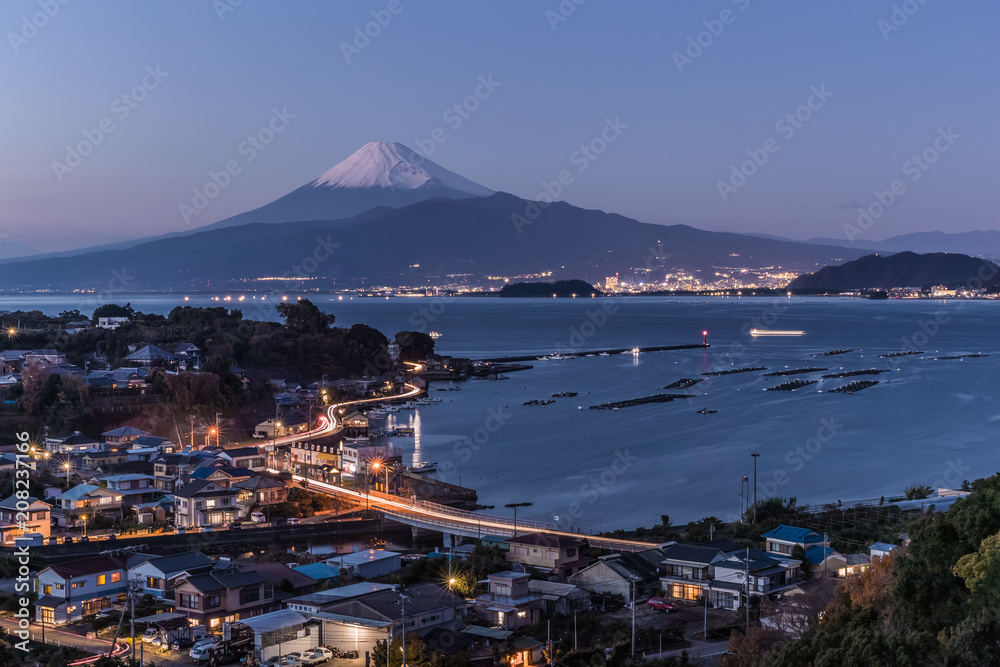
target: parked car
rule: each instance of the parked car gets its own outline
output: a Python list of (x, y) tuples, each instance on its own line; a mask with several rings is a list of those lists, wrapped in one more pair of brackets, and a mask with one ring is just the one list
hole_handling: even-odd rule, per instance
[(182, 650), (189, 649), (196, 643), (191, 639), (181, 638), (175, 640), (171, 643), (169, 648), (176, 651), (180, 651)]
[(662, 610), (666, 612), (676, 611), (678, 606), (660, 597), (653, 597), (648, 600), (648, 605), (654, 609), (658, 610)]
[(251, 513), (250, 518), (255, 523), (262, 523), (266, 522), (266, 517), (262, 512), (256, 511)]
[(199, 662), (207, 661), (211, 657), (212, 651), (217, 643), (217, 639), (211, 639), (203, 640), (194, 644), (189, 651), (189, 655), (194, 661)]
[(80, 538), (80, 542), (85, 543), (89, 543), (90, 539), (89, 536), (83, 536)]
[(182, 535), (186, 534), (187, 530), (186, 527), (182, 526), (178, 526), (175, 530), (176, 534)]
[(229, 528), (232, 530), (237, 530), (242, 529), (242, 523), (239, 521), (233, 521), (232, 523), (231, 521)]
[(118, 536), (114, 533), (108, 533), (107, 536), (107, 540), (111, 541), (112, 540), (116, 540)]
[(329, 661), (333, 658), (333, 654), (331, 650), (325, 647), (317, 647), (304, 653), (301, 660), (303, 665), (314, 665)]
[(300, 519), (296, 517), (292, 517), (287, 519), (287, 524), (289, 525), (296, 526), (301, 524)]
[(160, 635), (160, 631), (156, 628), (151, 628), (146, 629), (141, 637), (141, 641), (147, 643), (152, 642), (152, 640)]
[(66, 536), (64, 539), (64, 544), (70, 544), (74, 543), (74, 540), (72, 536)]
[(207, 533), (214, 532), (214, 527), (211, 525), (204, 525), (200, 528), (202, 533)]

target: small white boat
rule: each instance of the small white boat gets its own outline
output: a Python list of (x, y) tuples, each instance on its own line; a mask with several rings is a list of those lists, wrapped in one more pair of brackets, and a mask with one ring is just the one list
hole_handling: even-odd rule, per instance
[(431, 338), (436, 339), (441, 338), (442, 334), (435, 331), (432, 331), (428, 334)]
[(751, 329), (749, 334), (753, 337), (764, 336), (800, 336), (805, 335), (805, 331), (799, 330), (771, 330)]
[(377, 408), (370, 410), (365, 414), (370, 417), (384, 417), (388, 414), (384, 410)]
[(418, 467), (412, 467), (410, 472), (419, 473), (424, 473), (435, 472), (437, 469), (437, 462), (431, 462)]
[(597, 356), (606, 357), (611, 356), (606, 352), (601, 352), (597, 354), (599, 355)]

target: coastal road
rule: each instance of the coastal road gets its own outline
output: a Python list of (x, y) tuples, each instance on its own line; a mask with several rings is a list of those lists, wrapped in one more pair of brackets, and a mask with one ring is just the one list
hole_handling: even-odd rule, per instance
[[(656, 543), (595, 536), (584, 536), (577, 533), (559, 530), (554, 524), (521, 520), (516, 523), (510, 518), (475, 513), (451, 508), (443, 505), (370, 491), (365, 493), (293, 474), (293, 480), (306, 484), (309, 489), (329, 495), (345, 496), (359, 503), (363, 501), (369, 506), (400, 522), (417, 527), (440, 531), (445, 534), (472, 536), (487, 534), (509, 537), (514, 536), (516, 528), (522, 532), (542, 533), (554, 536), (582, 537), (588, 540), (591, 545), (615, 550), (638, 551), (656, 547)], [(275, 439), (276, 444), (292, 443), (311, 436), (330, 435), (339, 431), (336, 413), (341, 409), (351, 406), (385, 402), (386, 398), (358, 400), (331, 405), (318, 428), (310, 432), (302, 433)], [(395, 400), (416, 397), (424, 391), (412, 384), (405, 384), (406, 391), (388, 398)], [(420, 364), (406, 362), (414, 374), (423, 368)]]

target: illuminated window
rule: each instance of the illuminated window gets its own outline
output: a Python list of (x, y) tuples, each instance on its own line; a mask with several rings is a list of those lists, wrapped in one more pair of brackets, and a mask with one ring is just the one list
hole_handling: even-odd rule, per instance
[(114, 572), (111, 576), (111, 580), (113, 583), (120, 582), (122, 573), (120, 572)]
[(526, 618), (526, 612), (524, 611), (520, 611), (517, 613), (517, 617), (520, 618)]
[(44, 585), (43, 588), (43, 595), (47, 595), (51, 594), (52, 590), (52, 586), (50, 585)]
[(107, 576), (105, 575), (98, 575), (97, 580), (97, 584), (98, 586), (102, 586), (106, 584), (107, 582)]

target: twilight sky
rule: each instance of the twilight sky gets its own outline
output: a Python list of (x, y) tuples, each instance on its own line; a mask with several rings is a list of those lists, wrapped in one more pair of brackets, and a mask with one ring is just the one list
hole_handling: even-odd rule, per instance
[[(896, 181), (899, 194), (865, 234), (874, 240), (912, 231), (994, 229), (998, 197), (995, 157), (1000, 153), (997, 25), (1000, 7), (995, 1), (845, 0), (829, 2), (741, 0), (683, 1), (534, 0), (417, 2), (412, 0), (266, 2), (262, 0), (86, 2), (62, 0), (5, 0), (0, 6), (0, 88), (0, 241), (52, 251), (190, 229), (260, 206), (311, 180), (369, 141), (400, 141), (446, 167), (488, 187), (533, 199), (564, 168), (577, 174), (560, 198), (581, 206), (618, 212), (647, 222), (683, 223), (714, 230), (845, 238), (844, 227)], [(241, 170), (188, 225), (178, 210), (233, 159)], [(574, 152), (600, 138), (608, 118), (621, 124), (600, 155)], [(269, 125), (280, 130), (268, 145), (243, 143)], [(462, 114), (450, 109), (478, 91), (482, 100), (470, 100)], [(754, 155), (762, 165), (744, 164), (745, 177), (731, 173)], [(367, 24), (375, 38), (354, 41)]]

